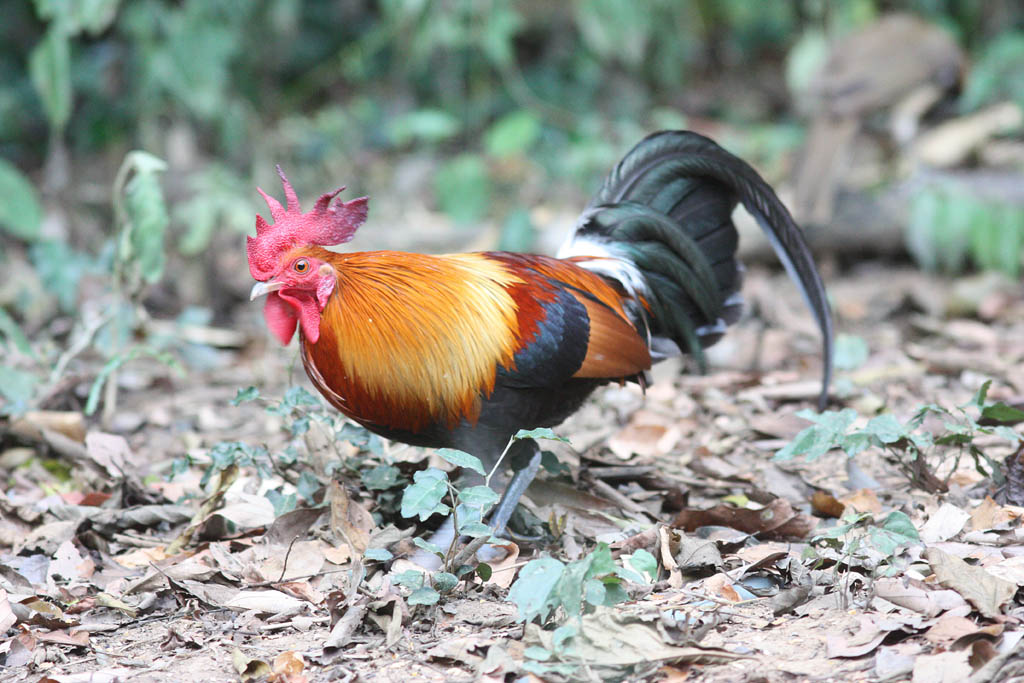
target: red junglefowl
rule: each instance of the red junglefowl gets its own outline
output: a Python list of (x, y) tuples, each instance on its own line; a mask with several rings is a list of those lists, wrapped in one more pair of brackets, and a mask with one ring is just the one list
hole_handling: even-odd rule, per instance
[[(823, 285), (800, 231), (774, 192), (750, 166), (697, 133), (676, 131), (653, 134), (640, 142), (610, 173), (557, 257), (497, 252), (432, 255), (386, 251), (335, 253), (322, 247), (348, 242), (367, 215), (367, 198), (332, 203), (341, 189), (322, 195), (309, 213), (302, 213), (295, 192), (279, 168), (287, 207), (261, 191), (275, 223), (256, 217), (257, 236), (248, 238), (248, 259), (255, 284), (251, 298), (267, 294), (264, 315), (273, 334), (287, 345), (298, 328), (303, 363), (312, 383), (335, 408), (376, 434), (411, 445), (462, 449), (493, 467), (513, 435), (520, 429), (556, 425), (578, 409), (592, 391), (609, 382), (636, 381), (642, 385), (653, 361), (689, 352), (703, 364), (703, 348), (715, 343), (740, 315), (742, 267), (735, 257), (738, 236), (730, 216), (738, 200), (755, 216), (804, 295), (824, 338), (824, 373), (821, 401), (825, 402), (832, 364), (832, 323)], [(513, 478), (490, 520), (499, 534), (540, 463), (539, 449), (532, 440), (515, 442), (515, 461), (528, 463)]]

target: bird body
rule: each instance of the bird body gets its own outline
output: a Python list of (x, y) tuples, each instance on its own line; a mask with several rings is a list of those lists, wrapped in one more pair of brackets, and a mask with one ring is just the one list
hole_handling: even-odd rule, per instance
[[(501, 252), (484, 252), (436, 256), (386, 251), (339, 254), (314, 245), (290, 249), (286, 259), (304, 260), (337, 284), (315, 320), (316, 330), (302, 328), (301, 353), (309, 377), (328, 401), (347, 416), (382, 435), (422, 445), (477, 449), (461, 432), (494, 429), (514, 432), (521, 426), (549, 426), (562, 421), (599, 382), (635, 377), (651, 366), (647, 343), (629, 319), (623, 306), (626, 296), (601, 276), (577, 265), (577, 261)], [(282, 308), (273, 302), (267, 309), (268, 323), (287, 344), (298, 322), (292, 305)], [(541, 411), (536, 400), (514, 401), (512, 395), (559, 391), (563, 401), (578, 392), (580, 398)], [(485, 410), (488, 405), (502, 405), (501, 411)], [(509, 425), (503, 429), (493, 422), (499, 419)]]
[(349, 240), (366, 216), (366, 198), (335, 203), (337, 191), (323, 195), (310, 213), (301, 213), (296, 195), (282, 173), (287, 209), (265, 194), (275, 224), (257, 218), (257, 235), (248, 239), (250, 270), (257, 281), (252, 296), (267, 295), (264, 314), (270, 330), (285, 344), (300, 330), (302, 357), (310, 380), (334, 407), (377, 434), (417, 446), (462, 448), (493, 466), (517, 430), (558, 424), (576, 410), (594, 389), (609, 382), (644, 381), (652, 362), (684, 352), (703, 360), (702, 349), (716, 342), (740, 313), (742, 269), (735, 255), (738, 236), (730, 215), (740, 200), (761, 223), (781, 259), (802, 290), (822, 331), (825, 362), (823, 399), (831, 371), (832, 327), (823, 286), (798, 228), (772, 190), (753, 169), (703, 136), (677, 130), (653, 135), (640, 142), (611, 172), (557, 257), (498, 252), (428, 255), (389, 251), (338, 253), (322, 248)]

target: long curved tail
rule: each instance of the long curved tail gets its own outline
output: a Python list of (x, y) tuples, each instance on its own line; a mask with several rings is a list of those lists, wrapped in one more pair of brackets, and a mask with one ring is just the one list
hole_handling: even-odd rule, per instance
[(739, 294), (743, 269), (736, 257), (738, 237), (731, 215), (738, 201), (756, 218), (779, 258), (802, 293), (820, 329), (823, 341), (824, 371), (819, 405), (825, 407), (833, 366), (833, 324), (824, 286), (800, 229), (773, 190), (751, 166), (702, 135), (687, 131), (664, 131), (650, 135), (635, 146), (610, 173), (582, 215), (572, 236), (559, 252), (560, 257), (582, 256), (609, 257), (582, 261), (578, 264), (621, 282), (623, 287), (645, 302), (650, 314), (640, 305), (636, 311), (650, 331), (654, 356), (665, 339), (694, 355), (703, 366), (703, 348), (715, 343), (739, 316), (743, 304)]

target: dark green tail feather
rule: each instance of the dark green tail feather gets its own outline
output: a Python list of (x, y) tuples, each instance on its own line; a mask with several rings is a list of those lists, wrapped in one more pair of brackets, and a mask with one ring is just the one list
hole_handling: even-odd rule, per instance
[[(581, 234), (594, 233), (626, 250), (650, 282), (651, 314), (664, 333), (682, 345), (703, 365), (703, 343), (696, 332), (703, 325), (714, 323), (727, 297), (739, 288), (738, 268), (719, 267), (734, 260), (736, 240), (730, 214), (738, 200), (757, 219), (784, 266), (799, 287), (820, 328), (823, 339), (824, 373), (819, 405), (825, 407), (833, 363), (833, 325), (824, 287), (801, 231), (769, 185), (747, 164), (702, 135), (686, 131), (665, 131), (645, 138), (613, 169), (589, 205), (585, 221), (577, 230)], [(673, 254), (680, 263), (667, 264)]]

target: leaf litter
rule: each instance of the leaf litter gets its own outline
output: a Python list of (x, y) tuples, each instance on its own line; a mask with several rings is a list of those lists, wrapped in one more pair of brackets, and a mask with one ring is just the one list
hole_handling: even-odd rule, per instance
[[(351, 431), (338, 441), (314, 419), (302, 423), (303, 399), (297, 393), (269, 413), (255, 400), (230, 401), (258, 376), (263, 395), (286, 395), (289, 358), (273, 349), (262, 351), (263, 332), (254, 327), (236, 366), (133, 390), (130, 410), (145, 417), (123, 433), (102, 433), (75, 412), (37, 411), (5, 425), (0, 460), (9, 484), (0, 505), (0, 651), (9, 680), (265, 680), (292, 683), (323, 680), (498, 680), (527, 674), (560, 681), (605, 678), (734, 681), (830, 675), (833, 680), (1000, 680), (1020, 668), (1024, 549), (1020, 407), (1024, 404), (1024, 298), (1002, 295), (997, 317), (983, 298), (966, 307), (951, 283), (908, 270), (888, 279), (869, 267), (837, 279), (832, 290), (844, 338), (831, 411), (851, 410), (830, 422), (808, 423), (818, 361), (795, 296), (779, 296), (781, 277), (752, 268), (746, 292), (762, 319), (746, 318), (711, 356), (712, 374), (681, 375), (678, 362), (659, 365), (646, 396), (633, 386), (609, 387), (555, 432), (570, 443), (543, 441), (546, 474), (526, 493), (518, 528), (537, 532), (539, 539), (509, 544), (510, 553), (483, 575), (456, 576), (456, 588), (398, 581), (400, 561), (433, 522), (402, 518), (397, 490), (429, 464), (452, 474), (459, 457), (375, 442)], [(222, 443), (244, 444), (233, 464), (217, 465)], [(435, 602), (410, 599), (427, 588), (438, 595)], [(939, 292), (922, 308), (916, 291)], [(421, 486), (437, 488), (439, 480), (420, 474)], [(792, 459), (775, 454), (795, 442)], [(809, 425), (820, 431), (800, 442)]]

